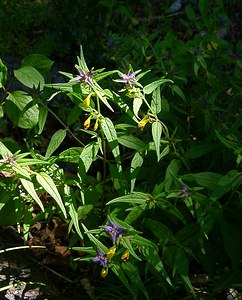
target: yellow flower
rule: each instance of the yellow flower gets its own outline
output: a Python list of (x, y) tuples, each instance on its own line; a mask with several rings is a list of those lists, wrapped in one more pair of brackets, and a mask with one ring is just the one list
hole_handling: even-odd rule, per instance
[(108, 268), (103, 268), (101, 271), (101, 277), (104, 278), (108, 275)]
[(92, 116), (89, 116), (87, 120), (86, 118), (86, 121), (84, 123), (84, 129), (88, 129), (90, 126), (90, 124)]
[(99, 126), (98, 121), (98, 119), (96, 119), (95, 124), (93, 128), (94, 132), (95, 131), (97, 130)]
[(146, 62), (149, 62), (153, 57), (153, 55), (149, 55), (151, 56), (146, 56), (145, 59)]
[(93, 95), (92, 91), (86, 98), (83, 102), (85, 108), (88, 108), (90, 105), (91, 100), (91, 96)]
[(138, 123), (138, 129), (139, 127), (142, 131), (146, 125), (149, 121), (150, 120), (150, 116), (149, 115), (145, 115), (142, 120)]
[(212, 41), (211, 42), (207, 44), (207, 47), (208, 51), (216, 50), (218, 48), (218, 44)]
[(126, 262), (129, 258), (129, 251), (127, 250), (122, 254), (121, 259)]
[(109, 260), (113, 259), (112, 258), (115, 254), (116, 250), (116, 246), (111, 246), (113, 247), (109, 248), (106, 254), (106, 258)]

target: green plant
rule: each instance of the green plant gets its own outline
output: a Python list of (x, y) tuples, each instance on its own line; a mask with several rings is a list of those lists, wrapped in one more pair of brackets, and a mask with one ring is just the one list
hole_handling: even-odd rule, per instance
[[(241, 60), (239, 54), (233, 58), (231, 51), (240, 51), (241, 40), (234, 46), (228, 40), (218, 37), (214, 31), (219, 24), (214, 16), (227, 17), (221, 0), (214, 7), (215, 14), (210, 14), (208, 1), (200, 1), (198, 6), (192, 2), (184, 8), (185, 14), (174, 22), (183, 26), (178, 35), (172, 27), (162, 39), (156, 33), (148, 37), (142, 35), (142, 56), (135, 42), (130, 52), (125, 55), (126, 47), (114, 47), (112, 55), (121, 56), (116, 65), (123, 68), (110, 71), (89, 69), (86, 63), (82, 50), (77, 60), (76, 74), (61, 72), (68, 80), (64, 83), (45, 83), (45, 78), (51, 66), (51, 61), (42, 56), (30, 56), (23, 60), (19, 69), (14, 72), (15, 77), (26, 87), (28, 91), (10, 91), (7, 87), (7, 67), (1, 62), (1, 87), (4, 92), (2, 104), (2, 120), (26, 130), (26, 143), (20, 150), (13, 140), (3, 139), (1, 146), (1, 171), (4, 177), (1, 184), (2, 206), (0, 213), (13, 215), (10, 224), (23, 224), (27, 236), (29, 226), (39, 219), (50, 219), (54, 214), (62, 217), (69, 226), (70, 249), (84, 253), (81, 258), (75, 259), (76, 264), (81, 260), (90, 261), (97, 277), (104, 277), (107, 284), (115, 281), (114, 275), (120, 279), (126, 291), (134, 299), (142, 297), (148, 299), (156, 296), (193, 299), (206, 294), (212, 299), (220, 294), (225, 298), (228, 288), (235, 287), (241, 290), (241, 233), (241, 135), (240, 86)], [(123, 45), (128, 44), (133, 35), (123, 35), (119, 42)], [(50, 195), (50, 202), (41, 201), (41, 195), (46, 192)], [(198, 274), (206, 274), (209, 279), (204, 282), (198, 278)], [(142, 62), (144, 58), (144, 71), (137, 70)], [(68, 139), (75, 144), (71, 147), (64, 142)], [(127, 67), (127, 60), (135, 61), (133, 65)], [(52, 119), (56, 119), (58, 123), (52, 128)], [(110, 297), (111, 291), (107, 287), (106, 296)], [(43, 212), (36, 208), (35, 202), (42, 208)], [(41, 140), (45, 142), (41, 147), (37, 144)], [(166, 26), (171, 26), (172, 21), (167, 21)], [(64, 110), (63, 103), (70, 103)], [(32, 218), (33, 209), (38, 213)], [(76, 240), (83, 246), (76, 247)], [(206, 36), (200, 35), (205, 28)]]

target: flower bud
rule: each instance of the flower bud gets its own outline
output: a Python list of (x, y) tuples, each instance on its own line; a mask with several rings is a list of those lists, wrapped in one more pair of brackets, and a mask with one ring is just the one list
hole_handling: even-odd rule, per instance
[(101, 271), (101, 277), (104, 278), (108, 275), (108, 268), (103, 268)]
[(90, 106), (91, 98), (91, 97), (93, 93), (91, 92), (86, 98), (83, 102), (85, 108), (88, 108)]
[(122, 254), (121, 259), (126, 262), (129, 258), (129, 251), (127, 250)]
[(138, 123), (138, 128), (142, 129), (141, 130), (141, 132), (149, 121), (150, 120), (150, 116), (149, 115), (145, 115), (142, 120)]
[(108, 260), (111, 260), (114, 255), (115, 255), (116, 250), (116, 246), (112, 246), (112, 247), (108, 249), (106, 256)]
[(87, 120), (86, 118), (86, 121), (84, 123), (84, 129), (88, 129), (90, 126), (91, 118), (93, 117), (89, 116)]
[(94, 132), (95, 131), (97, 130), (99, 126), (98, 121), (98, 119), (96, 119), (95, 124), (93, 128)]

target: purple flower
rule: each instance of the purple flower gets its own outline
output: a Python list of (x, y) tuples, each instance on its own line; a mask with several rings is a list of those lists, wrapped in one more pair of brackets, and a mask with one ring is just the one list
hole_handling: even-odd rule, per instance
[(80, 70), (78, 68), (78, 71), (80, 75), (76, 77), (73, 78), (72, 81), (81, 81), (86, 83), (90, 85), (94, 84), (93, 83), (92, 78), (94, 74), (90, 71)]
[(129, 70), (128, 74), (121, 73), (120, 75), (121, 79), (114, 80), (114, 81), (123, 83), (127, 84), (131, 86), (135, 85), (136, 81), (137, 83), (136, 74), (137, 74), (142, 70), (139, 70), (131, 73)]
[(178, 194), (182, 196), (186, 199), (189, 197), (189, 194), (187, 189), (182, 183), (181, 188), (181, 189)]
[(108, 262), (109, 262), (104, 253), (102, 253), (102, 251), (98, 249), (97, 252), (98, 252), (97, 256), (92, 259), (92, 260), (94, 263), (98, 263), (104, 268), (106, 268), (108, 264)]
[(113, 221), (109, 220), (109, 224), (111, 225), (107, 226), (109, 225), (103, 226), (103, 227), (106, 232), (110, 234), (111, 237), (114, 244), (115, 244), (115, 243), (120, 235), (124, 232), (124, 228), (117, 226)]

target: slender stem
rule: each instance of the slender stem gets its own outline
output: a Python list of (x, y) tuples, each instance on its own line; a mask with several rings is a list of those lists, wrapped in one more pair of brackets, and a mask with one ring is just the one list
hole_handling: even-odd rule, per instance
[(85, 146), (85, 144), (75, 136), (75, 135), (70, 129), (58, 116), (58, 115), (55, 114), (54, 111), (53, 111), (48, 107), (46, 106), (48, 110), (58, 121), (68, 132), (77, 142), (83, 146)]

